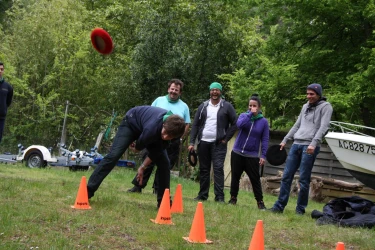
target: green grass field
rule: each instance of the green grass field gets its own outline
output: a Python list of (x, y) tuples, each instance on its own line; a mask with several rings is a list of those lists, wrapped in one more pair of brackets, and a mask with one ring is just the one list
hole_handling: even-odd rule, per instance
[[(311, 201), (304, 216), (294, 215), (296, 199), (292, 198), (283, 214), (273, 214), (267, 211), (259, 211), (252, 193), (241, 190), (238, 199), (238, 205), (219, 204), (213, 201), (213, 187), (211, 187), (209, 200), (203, 203), (206, 238), (214, 242), (208, 245), (188, 243), (181, 238), (189, 235), (197, 204), (193, 199), (197, 195), (199, 184), (187, 179), (172, 177), (171, 182), (171, 194), (173, 198), (177, 184), (182, 184), (184, 214), (172, 214), (173, 225), (160, 225), (152, 223), (149, 219), (155, 219), (158, 211), (156, 207), (156, 197), (152, 192), (151, 184), (147, 186), (142, 194), (127, 193), (126, 190), (132, 186), (131, 181), (136, 172), (130, 169), (115, 168), (104, 181), (94, 197), (90, 201), (91, 210), (77, 210), (71, 208), (75, 201), (82, 176), (90, 177), (92, 171), (82, 172), (70, 172), (67, 168), (51, 167), (44, 169), (29, 169), (20, 164), (14, 165), (0, 164), (0, 249), (248, 249), (257, 220), (263, 220), (265, 249), (335, 249), (336, 242), (343, 241), (347, 249), (375, 249), (375, 229), (343, 228), (331, 225), (317, 226), (310, 216), (312, 209), (322, 210), (324, 204)], [(265, 205), (270, 208), (277, 197), (265, 194)], [(229, 201), (229, 189), (225, 189), (226, 201)]]

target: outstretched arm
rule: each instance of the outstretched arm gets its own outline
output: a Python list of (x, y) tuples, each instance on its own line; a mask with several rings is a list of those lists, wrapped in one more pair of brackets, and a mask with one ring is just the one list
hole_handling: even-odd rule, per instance
[(152, 162), (152, 160), (148, 157), (147, 156), (141, 165), (138, 169), (137, 174), (137, 180), (140, 186), (141, 184), (142, 186), (143, 178), (143, 174), (145, 170)]

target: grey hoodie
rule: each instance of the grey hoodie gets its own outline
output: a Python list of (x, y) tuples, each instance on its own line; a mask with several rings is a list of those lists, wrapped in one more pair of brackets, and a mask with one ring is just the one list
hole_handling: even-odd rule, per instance
[(289, 140), (294, 139), (294, 144), (309, 145), (316, 147), (319, 147), (322, 141), (322, 139), (329, 127), (330, 122), (333, 109), (330, 103), (324, 100), (320, 100), (316, 105), (309, 108), (309, 103), (304, 104), (297, 120), (294, 125), (288, 133), (283, 139), (282, 143), (285, 143)]

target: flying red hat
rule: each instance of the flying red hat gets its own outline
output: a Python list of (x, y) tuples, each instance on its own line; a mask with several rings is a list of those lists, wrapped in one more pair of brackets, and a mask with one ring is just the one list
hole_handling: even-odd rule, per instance
[(111, 37), (108, 32), (101, 28), (96, 28), (92, 30), (91, 35), (91, 41), (93, 46), (99, 53), (107, 55), (108, 54), (112, 53), (114, 45)]

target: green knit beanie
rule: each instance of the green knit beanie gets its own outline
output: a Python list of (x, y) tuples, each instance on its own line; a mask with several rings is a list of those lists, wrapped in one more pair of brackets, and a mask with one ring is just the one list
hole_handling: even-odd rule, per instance
[(217, 82), (213, 82), (213, 84), (212, 82), (209, 88), (210, 90), (215, 88), (220, 90), (221, 92), (222, 90), (222, 85), (221, 84)]

